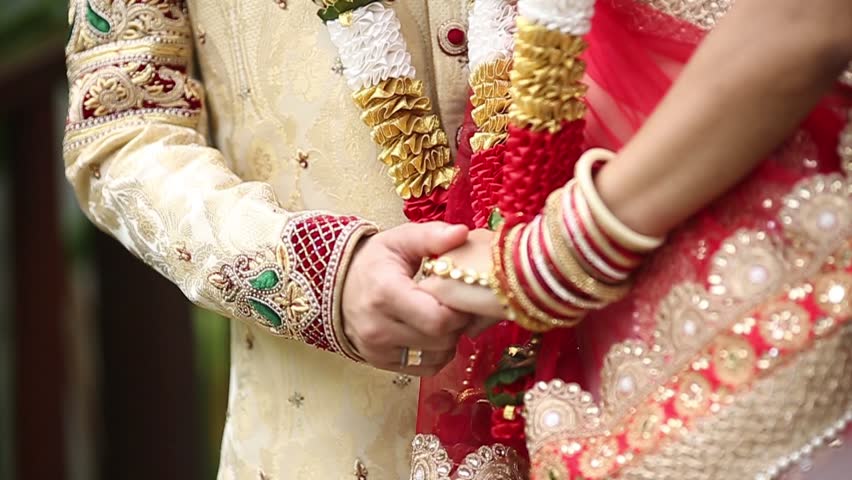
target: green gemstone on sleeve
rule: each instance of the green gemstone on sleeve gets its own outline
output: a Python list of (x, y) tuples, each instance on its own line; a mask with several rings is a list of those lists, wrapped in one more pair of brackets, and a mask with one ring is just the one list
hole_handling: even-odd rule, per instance
[(258, 290), (269, 290), (275, 288), (278, 284), (280, 280), (278, 274), (273, 270), (267, 270), (255, 278), (249, 281), (250, 285), (254, 288)]
[(110, 33), (111, 27), (108, 21), (97, 13), (94, 10), (89, 3), (87, 3), (86, 14), (87, 19), (90, 25), (98, 31), (102, 33)]
[(318, 11), (318, 16), (325, 22), (336, 20), (343, 14), (381, 0), (339, 0), (330, 6), (322, 9)]
[(253, 309), (275, 327), (280, 327), (282, 324), (282, 320), (280, 316), (271, 308), (259, 301), (255, 300), (248, 300)]

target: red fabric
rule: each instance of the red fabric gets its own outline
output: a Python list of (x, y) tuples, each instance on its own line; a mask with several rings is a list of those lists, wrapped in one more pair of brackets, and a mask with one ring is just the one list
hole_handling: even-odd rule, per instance
[(290, 245), (295, 254), (290, 260), (290, 268), (302, 274), (308, 282), (315, 298), (321, 301), (322, 314), (309, 324), (301, 327), (301, 333), (304, 342), (317, 348), (330, 351), (340, 352), (343, 339), (338, 338), (330, 322), (323, 320), (331, 317), (333, 294), (332, 290), (339, 280), (337, 267), (341, 254), (352, 237), (352, 233), (364, 222), (355, 216), (341, 216), (308, 214), (296, 218), (286, 227), (282, 240)]
[(450, 223), (466, 225), (470, 228), (475, 228), (473, 220), (473, 209), (471, 201), (472, 187), (470, 171), (472, 167), (470, 139), (476, 130), (471, 114), (473, 108), (469, 94), (463, 122), (457, 134), (458, 142), (458, 149), (455, 161), (457, 175), (449, 191), (444, 220)]

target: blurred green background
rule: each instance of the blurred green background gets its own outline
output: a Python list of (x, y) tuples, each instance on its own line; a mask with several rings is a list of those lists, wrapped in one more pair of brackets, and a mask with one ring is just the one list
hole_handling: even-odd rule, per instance
[[(229, 359), (227, 320), (192, 307), (176, 291), (91, 226), (79, 210), (64, 177), (60, 143), (67, 99), (61, 52), (68, 33), (66, 0), (0, 0), (0, 131), (0, 479), (29, 479), (172, 478), (214, 478), (226, 409)], [(139, 465), (124, 465), (129, 458), (137, 458)]]

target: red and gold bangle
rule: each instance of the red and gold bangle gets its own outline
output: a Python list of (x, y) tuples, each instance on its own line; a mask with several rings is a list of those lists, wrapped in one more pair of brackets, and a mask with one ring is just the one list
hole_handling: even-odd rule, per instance
[(561, 301), (586, 310), (596, 310), (604, 307), (607, 303), (590, 299), (582, 293), (572, 288), (569, 282), (560, 275), (545, 244), (543, 221), (540, 215), (535, 220), (536, 224), (532, 233), (534, 239), (530, 243), (532, 248), (531, 255), (536, 267), (544, 282), (549, 288)]
[[(589, 241), (600, 255), (610, 262), (613, 266), (623, 269), (632, 270), (638, 267), (641, 262), (642, 258), (640, 254), (633, 252), (622, 247), (610, 239), (597, 225), (592, 216), (587, 203), (580, 189), (575, 185), (573, 198), (574, 202), (575, 212), (580, 222), (585, 234), (589, 236)], [(567, 193), (563, 200), (567, 198)]]
[(587, 202), (593, 218), (599, 227), (612, 239), (626, 249), (638, 253), (646, 253), (659, 247), (663, 243), (664, 238), (647, 236), (634, 231), (622, 223), (607, 207), (597, 192), (592, 173), (594, 166), (599, 163), (605, 163), (615, 158), (615, 152), (603, 149), (597, 148), (586, 151), (580, 158), (575, 167), (575, 176), (578, 186)]
[(512, 226), (508, 224), (504, 224), (499, 231), (492, 248), (493, 277), (492, 282), (492, 288), (499, 301), (503, 306), (508, 319), (516, 323), (524, 329), (534, 332), (546, 332), (554, 327), (531, 317), (527, 315), (521, 305), (516, 302), (515, 295), (508, 275), (505, 268), (505, 251), (508, 250), (506, 246), (513, 232), (517, 231), (518, 226)]
[(628, 278), (631, 270), (620, 268), (608, 259), (600, 254), (589, 237), (588, 231), (579, 219), (576, 206), (578, 193), (575, 183), (571, 181), (566, 187), (562, 197), (562, 218), (564, 226), (571, 242), (575, 246), (575, 251), (583, 262), (589, 267), (589, 273), (603, 281), (612, 284), (622, 282)]
[(512, 229), (507, 236), (502, 252), (504, 272), (508, 281), (509, 290), (511, 294), (508, 298), (521, 308), (520, 309), (527, 317), (531, 318), (541, 324), (551, 327), (559, 327), (558, 322), (554, 321), (554, 316), (545, 312), (536, 305), (527, 295), (526, 290), (519, 279), (514, 258), (515, 256), (515, 245), (517, 244), (521, 230), (525, 226), (521, 225)]
[(525, 290), (526, 296), (531, 299), (534, 305), (551, 317), (557, 319), (574, 319), (582, 316), (586, 313), (583, 309), (579, 309), (559, 300), (552, 292), (548, 292), (540, 280), (529, 257), (529, 243), (530, 235), (534, 227), (533, 222), (523, 228), (518, 239), (513, 247), (513, 258), (520, 283)]
[(562, 276), (579, 290), (593, 298), (610, 303), (622, 298), (629, 288), (629, 284), (625, 282), (618, 285), (610, 285), (600, 281), (589, 275), (579, 262), (567, 235), (562, 226), (559, 196), (562, 192), (558, 192), (548, 198), (544, 216), (546, 223), (546, 233), (545, 238), (549, 250), (554, 256), (555, 263)]

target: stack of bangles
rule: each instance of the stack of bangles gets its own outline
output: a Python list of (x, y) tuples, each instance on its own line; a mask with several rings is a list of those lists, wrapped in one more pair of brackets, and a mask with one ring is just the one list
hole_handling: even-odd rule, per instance
[[(528, 223), (507, 221), (501, 228), (492, 249), (493, 270), (490, 285), (504, 307), (508, 319), (533, 332), (543, 332), (554, 328), (575, 326), (589, 311), (600, 309), (622, 298), (630, 286), (630, 275), (640, 264), (644, 256), (662, 244), (663, 239), (639, 234), (625, 225), (607, 208), (597, 192), (593, 178), (593, 170), (615, 157), (615, 153), (602, 149), (594, 149), (586, 152), (577, 163), (574, 178), (564, 187), (551, 194), (543, 211)], [(433, 262), (427, 262), (424, 273), (434, 273)], [(450, 261), (439, 259), (442, 266)], [(470, 271), (465, 277), (474, 276)]]

